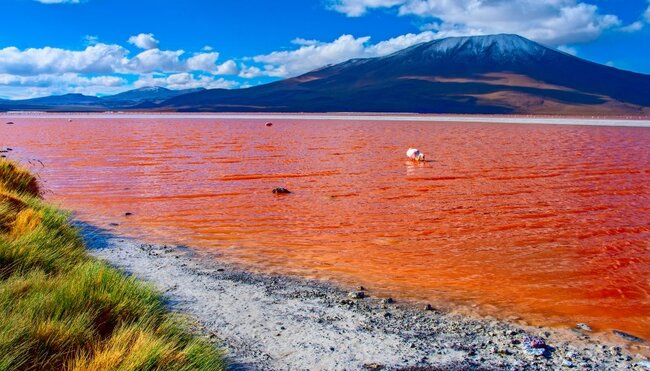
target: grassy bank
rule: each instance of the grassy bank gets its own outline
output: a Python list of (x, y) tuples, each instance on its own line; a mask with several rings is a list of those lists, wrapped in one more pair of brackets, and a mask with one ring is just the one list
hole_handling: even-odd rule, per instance
[(183, 323), (167, 311), (162, 297), (150, 287), (88, 256), (82, 241), (64, 213), (44, 203), (39, 196), (39, 184), (30, 173), (11, 162), (0, 158), (0, 370), (33, 369), (62, 369), (79, 370), (118, 369), (128, 370), (167, 369), (199, 369), (212, 370), (225, 368), (222, 355), (212, 344), (191, 334)]

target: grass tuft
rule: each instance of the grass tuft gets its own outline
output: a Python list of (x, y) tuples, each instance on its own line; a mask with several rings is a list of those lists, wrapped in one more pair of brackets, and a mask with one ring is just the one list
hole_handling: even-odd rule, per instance
[(225, 368), (223, 354), (214, 345), (190, 332), (181, 320), (166, 310), (163, 299), (151, 286), (140, 282), (101, 262), (87, 256), (84, 245), (77, 232), (68, 222), (67, 215), (47, 205), (40, 199), (35, 178), (14, 163), (0, 159), (0, 370), (42, 369), (97, 370), (220, 370)]

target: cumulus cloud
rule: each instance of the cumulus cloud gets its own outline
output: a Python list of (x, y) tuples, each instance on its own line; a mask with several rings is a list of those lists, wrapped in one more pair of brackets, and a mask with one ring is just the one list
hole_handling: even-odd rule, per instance
[(216, 64), (220, 54), (216, 52), (202, 53), (196, 53), (189, 57), (185, 57), (186, 53), (182, 50), (161, 50), (157, 48), (145, 50), (129, 58), (129, 51), (121, 46), (98, 43), (88, 46), (82, 50), (77, 51), (48, 47), (21, 50), (15, 47), (7, 47), (0, 50), (0, 73), (20, 75), (30, 75), (60, 73), (103, 74), (112, 73), (140, 73), (163, 72), (172, 73), (176, 72), (205, 71), (217, 74), (235, 74), (233, 67), (234, 62), (230, 61), (220, 65)]
[(159, 44), (159, 40), (155, 39), (153, 33), (144, 34), (146, 33), (140, 33), (140, 34), (132, 36), (128, 39), (128, 42), (142, 49), (153, 49), (158, 48)]
[(162, 50), (157, 47), (158, 41), (150, 34), (142, 34), (133, 37), (130, 41), (145, 50), (133, 55), (124, 46), (99, 43), (96, 36), (88, 36), (84, 38), (85, 47), (80, 50), (70, 50), (51, 47), (20, 49), (16, 47), (7, 47), (0, 49), (0, 96), (13, 98), (31, 97), (35, 94), (47, 95), (57, 93), (81, 91), (92, 94), (113, 92), (134, 87), (129, 81), (137, 80), (140, 87), (145, 82), (170, 88), (205, 87), (235, 87), (234, 83), (215, 77), (219, 75), (238, 75), (239, 69), (236, 62), (230, 59), (219, 64), (219, 53), (214, 51), (204, 51), (193, 53), (187, 53), (182, 50)]
[(163, 86), (172, 89), (180, 89), (203, 88), (211, 89), (216, 88), (224, 88), (228, 89), (236, 87), (237, 83), (233, 81), (229, 81), (222, 78), (216, 78), (208, 75), (194, 76), (193, 74), (184, 72), (170, 75), (157, 75), (151, 74), (142, 76), (133, 84), (136, 87)]
[(351, 35), (343, 35), (331, 42), (322, 42), (314, 40), (297, 39), (292, 42), (301, 46), (297, 49), (286, 51), (278, 51), (263, 55), (259, 55), (252, 58), (254, 62), (261, 64), (262, 68), (258, 66), (245, 66), (241, 69), (240, 77), (251, 78), (262, 76), (281, 77), (295, 76), (326, 65), (339, 63), (354, 58), (362, 58), (375, 57), (387, 55), (415, 44), (432, 40), (436, 35), (430, 31), (425, 31), (417, 34), (406, 34), (373, 44), (369, 44), (370, 37), (355, 37)]
[(239, 69), (236, 64), (234, 60), (229, 60), (217, 66), (216, 70), (213, 71), (213, 74), (218, 75), (236, 75), (239, 73)]
[(365, 14), (368, 10), (378, 8), (395, 8), (398, 14), (403, 16), (408, 15), (429, 19), (428, 28), (438, 32), (438, 37), (461, 35), (468, 35), (502, 33), (515, 33), (552, 46), (590, 41), (598, 37), (603, 31), (620, 25), (621, 21), (617, 16), (609, 14), (601, 14), (597, 6), (576, 0), (460, 0), (456, 1), (440, 0), (333, 0), (332, 8), (349, 16), (359, 16)]
[(21, 50), (15, 47), (7, 47), (0, 50), (0, 73), (23, 75), (50, 74), (55, 73), (92, 73), (97, 74), (114, 72), (122, 67), (128, 53), (126, 49), (118, 45), (99, 44), (91, 45), (80, 51), (75, 51), (49, 47), (39, 48), (32, 48)]
[(185, 70), (186, 64), (181, 61), (180, 57), (184, 54), (184, 50), (170, 51), (172, 50), (149, 49), (138, 54), (133, 58), (125, 63), (118, 71), (121, 72), (132, 72), (145, 73), (157, 71), (179, 72)]

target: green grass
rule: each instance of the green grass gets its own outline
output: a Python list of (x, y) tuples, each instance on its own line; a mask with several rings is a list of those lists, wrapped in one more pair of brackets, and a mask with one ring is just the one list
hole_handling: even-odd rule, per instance
[(225, 368), (222, 352), (212, 344), (187, 330), (188, 324), (166, 310), (163, 299), (153, 288), (87, 255), (84, 245), (77, 232), (69, 223), (67, 215), (43, 202), (39, 197), (38, 184), (33, 176), (12, 162), (0, 159), (0, 370), (36, 369), (41, 370), (221, 370)]

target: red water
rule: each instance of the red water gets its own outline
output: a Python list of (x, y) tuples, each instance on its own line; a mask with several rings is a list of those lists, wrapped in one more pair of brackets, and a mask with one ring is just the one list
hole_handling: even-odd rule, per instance
[[(346, 285), (364, 284), (376, 293), (462, 306), (476, 305), (484, 313), (520, 316), (535, 324), (571, 326), (584, 321), (599, 330), (619, 329), (650, 339), (650, 129), (605, 127), (443, 123), (276, 120), (270, 129), (261, 120), (154, 119), (76, 119), (71, 123), (61, 119), (13, 119), (15, 126), (0, 125), (0, 145), (13, 147), (12, 158), (42, 160), (35, 167), (50, 191), (47, 198), (75, 211), (81, 219), (109, 229), (109, 223), (120, 223), (117, 232), (156, 242), (186, 244), (258, 270), (329, 280)], [(433, 161), (422, 164), (407, 162), (404, 153), (411, 145), (419, 148)], [(275, 186), (287, 187), (295, 193), (281, 197), (270, 192)]]

